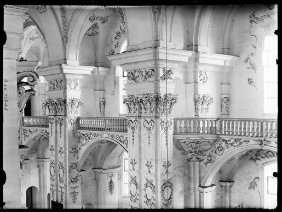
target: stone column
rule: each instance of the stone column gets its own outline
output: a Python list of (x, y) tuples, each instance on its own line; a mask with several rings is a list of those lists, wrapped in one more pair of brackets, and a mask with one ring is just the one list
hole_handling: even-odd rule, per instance
[(38, 158), (37, 160), (38, 164), (39, 178), (39, 208), (48, 208), (47, 195), (48, 194), (47, 187), (47, 182), (48, 172), (47, 174), (49, 163), (49, 159), (45, 158)]
[[(177, 102), (177, 98), (173, 93), (174, 89), (174, 85), (172, 81), (173, 73), (177, 67), (179, 62), (186, 62), (191, 54), (187, 51), (171, 50), (166, 51), (162, 48), (148, 48), (146, 49), (114, 55), (109, 57), (114, 65), (120, 65), (127, 74), (128, 81), (126, 87), (127, 96), (124, 101), (127, 106), (128, 127), (129, 139), (129, 166), (130, 204), (131, 208), (173, 208), (173, 181), (172, 161), (173, 153), (172, 130), (173, 124), (172, 113), (173, 105)], [(164, 58), (170, 58), (167, 62)]]
[(50, 135), (49, 140), (50, 162), (50, 186), (51, 200), (62, 203), (64, 208), (81, 208), (80, 180), (78, 166), (78, 144), (79, 142), (76, 133), (76, 120), (80, 113), (80, 109), (83, 105), (80, 99), (80, 81), (84, 74), (90, 75), (94, 67), (73, 66), (61, 64), (63, 65), (52, 66), (43, 68), (38, 68), (37, 72), (45, 78), (48, 82), (48, 89), (47, 96), (48, 98), (45, 103), (46, 111), (49, 118), (49, 129)]
[(25, 14), (29, 9), (7, 5), (4, 8), (4, 30), (6, 34), (7, 41), (3, 47), (3, 169), (6, 174), (6, 181), (3, 187), (3, 202), (5, 202), (4, 208), (20, 208), (21, 204), (20, 200), (21, 196), (20, 168), (18, 135), (18, 121), (17, 92), (17, 74), (16, 59), (18, 59), (18, 52), (22, 46), (20, 44), (23, 31), (23, 22), (25, 18)]
[(221, 187), (221, 202), (222, 208), (231, 208), (231, 189), (234, 183), (233, 181), (220, 181), (219, 183)]
[(199, 186), (200, 196), (200, 208), (212, 208), (211, 202), (212, 198), (212, 192), (216, 187), (217, 186), (213, 184), (209, 186)]

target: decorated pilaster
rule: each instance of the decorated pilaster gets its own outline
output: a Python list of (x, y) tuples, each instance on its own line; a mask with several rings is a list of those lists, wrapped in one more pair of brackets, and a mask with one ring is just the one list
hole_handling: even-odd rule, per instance
[(46, 190), (48, 186), (47, 184), (48, 180), (47, 181), (48, 174), (47, 174), (49, 163), (49, 159), (47, 158), (39, 158), (37, 159), (38, 165), (38, 172), (39, 180), (39, 208), (48, 208), (47, 195), (50, 192)]
[[(215, 54), (201, 53), (194, 53), (192, 58), (190, 58), (187, 71), (191, 73), (186, 75), (193, 79), (194, 88), (187, 92), (191, 97), (191, 92), (194, 92), (194, 117), (216, 117), (221, 116), (226, 117), (227, 114), (229, 114), (229, 85), (228, 81), (229, 77), (229, 73), (234, 65), (238, 58), (234, 56), (227, 55)], [(217, 95), (217, 86), (221, 91), (222, 96)]]
[(212, 201), (211, 202), (212, 198), (212, 193), (216, 187), (217, 186), (213, 184), (209, 186), (199, 186), (200, 196), (200, 208), (212, 208), (212, 203), (211, 205)]
[(221, 187), (221, 202), (222, 208), (231, 208), (231, 189), (234, 183), (234, 181), (220, 181), (219, 183)]
[[(127, 95), (124, 101), (127, 107), (129, 142), (129, 182), (130, 204), (131, 208), (173, 208), (173, 178), (172, 167), (173, 147), (172, 128), (173, 124), (172, 113), (173, 107), (177, 101), (177, 96), (173, 94), (174, 90), (173, 77), (173, 73), (176, 69), (179, 62), (186, 62), (191, 54), (187, 51), (175, 50), (166, 50), (162, 48), (150, 48), (132, 52), (127, 52), (109, 57), (113, 65), (120, 65), (127, 74), (127, 80), (126, 89)], [(167, 56), (168, 60), (165, 60)]]
[[(3, 202), (5, 202), (4, 208), (20, 208), (21, 206), (20, 197), (21, 199), (20, 169), (18, 133), (18, 124), (17, 89), (17, 72), (16, 61), (18, 58), (18, 51), (20, 50), (23, 31), (23, 22), (27, 16), (25, 14), (29, 9), (7, 5), (4, 8), (4, 30), (6, 34), (6, 38), (3, 48), (3, 163), (3, 169), (6, 174), (6, 181), (3, 187)], [(4, 40), (5, 36), (2, 36)]]
[(78, 167), (78, 139), (75, 132), (76, 128), (76, 120), (80, 113), (80, 110), (83, 105), (80, 99), (80, 81), (85, 73), (88, 76), (95, 67), (91, 67), (71, 66), (62, 64), (60, 65), (37, 69), (38, 73), (43, 76), (48, 83), (47, 101), (43, 104), (49, 117), (49, 129), (50, 135), (49, 140), (50, 162), (50, 188), (51, 200), (61, 203), (64, 208), (81, 208), (81, 197), (80, 186), (81, 186)]
[(104, 81), (109, 71), (109, 68), (99, 67), (93, 71), (94, 81), (94, 103), (95, 117), (104, 117), (105, 115), (106, 100), (105, 97), (105, 88)]

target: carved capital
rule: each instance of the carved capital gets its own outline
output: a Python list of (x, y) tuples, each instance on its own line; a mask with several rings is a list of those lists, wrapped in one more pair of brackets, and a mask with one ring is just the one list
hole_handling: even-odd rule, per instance
[(43, 102), (43, 104), (45, 111), (47, 107), (48, 114), (46, 115), (66, 115), (66, 99), (62, 98), (58, 97), (60, 98), (48, 98), (44, 104)]
[(64, 80), (62, 79), (56, 79), (48, 81), (48, 89), (49, 91), (62, 90), (65, 88), (64, 84)]
[(198, 94), (196, 95), (195, 96), (195, 100), (194, 98), (195, 104), (195, 116), (206, 115), (210, 114), (209, 113), (209, 106), (212, 102), (213, 104), (213, 98), (208, 95), (210, 94)]
[(83, 105), (82, 101), (76, 98), (71, 98), (67, 99), (67, 115), (72, 116), (80, 115), (79, 114), (79, 109), (82, 105), (83, 107)]

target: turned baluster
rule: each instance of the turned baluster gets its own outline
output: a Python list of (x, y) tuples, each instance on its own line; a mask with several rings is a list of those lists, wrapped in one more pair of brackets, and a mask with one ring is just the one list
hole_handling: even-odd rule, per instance
[(184, 122), (184, 126), (183, 129), (184, 133), (185, 133), (189, 132), (187, 130), (187, 121), (189, 120), (184, 119), (183, 122)]
[(198, 120), (198, 133), (202, 134), (203, 130), (202, 129), (202, 120)]

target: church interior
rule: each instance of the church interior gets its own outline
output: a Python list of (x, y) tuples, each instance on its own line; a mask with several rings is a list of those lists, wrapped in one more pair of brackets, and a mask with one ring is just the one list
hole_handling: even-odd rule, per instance
[(144, 209), (227, 208), (248, 208), (271, 209), (278, 207), (277, 182), (277, 172), (278, 54), (277, 4), (228, 4), (223, 5), (98, 6), (92, 5), (4, 5), (3, 27), (7, 38), (3, 48), (3, 167), (6, 177), (3, 187), (3, 208), (32, 209), (106, 209), (140, 208)]

